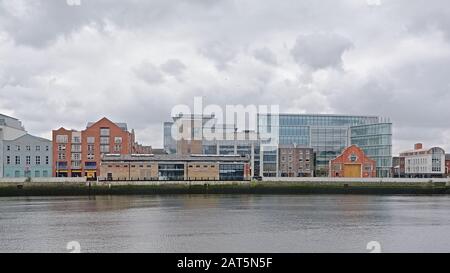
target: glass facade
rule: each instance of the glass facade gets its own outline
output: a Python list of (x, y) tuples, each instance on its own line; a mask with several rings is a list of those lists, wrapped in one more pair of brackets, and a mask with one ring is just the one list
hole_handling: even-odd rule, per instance
[(165, 121), (163, 130), (164, 136), (163, 140), (164, 144), (164, 150), (169, 154), (175, 154), (177, 146), (176, 141), (173, 137), (172, 134), (172, 128), (173, 122), (166, 122)]
[(351, 127), (351, 143), (360, 146), (368, 157), (376, 161), (377, 173), (377, 177), (387, 177), (391, 176), (392, 162), (392, 123), (380, 123), (378, 124), (374, 124)]
[(244, 180), (244, 164), (238, 163), (228, 163), (226, 164), (220, 164), (219, 169), (219, 179), (223, 181), (240, 181)]
[[(313, 148), (316, 155), (316, 172), (317, 176), (324, 176), (328, 175), (328, 167), (329, 161), (337, 157), (347, 147), (353, 144), (360, 146), (369, 156), (373, 156), (379, 163), (381, 169), (386, 170), (392, 166), (391, 151), (391, 142), (392, 135), (390, 123), (380, 123), (381, 118), (372, 116), (317, 115), (295, 114), (284, 114), (274, 115), (260, 114), (258, 117), (258, 128), (259, 132), (278, 132), (278, 145), (295, 145)], [(274, 176), (274, 170), (273, 161), (274, 152), (264, 152), (262, 161), (263, 173), (266, 176)], [(272, 156), (267, 158), (269, 162), (265, 161), (265, 154)], [(389, 174), (380, 171), (380, 175), (384, 176)]]

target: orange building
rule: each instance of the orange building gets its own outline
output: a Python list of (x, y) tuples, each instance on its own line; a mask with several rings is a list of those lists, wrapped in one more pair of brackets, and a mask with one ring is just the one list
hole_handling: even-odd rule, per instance
[(344, 150), (340, 156), (335, 159), (330, 161), (330, 177), (342, 177), (359, 178), (376, 177), (376, 161), (371, 159), (365, 155), (364, 151), (356, 145), (352, 145)]
[(86, 129), (82, 131), (68, 130), (61, 128), (52, 132), (53, 136), (53, 175), (57, 177), (78, 177), (85, 176), (91, 179), (95, 179), (99, 174), (100, 163), (102, 154), (129, 154), (141, 152), (146, 149), (141, 149), (143, 146), (136, 143), (135, 138), (134, 131), (128, 131), (126, 123), (115, 123), (106, 118), (104, 118), (94, 123), (88, 123)]

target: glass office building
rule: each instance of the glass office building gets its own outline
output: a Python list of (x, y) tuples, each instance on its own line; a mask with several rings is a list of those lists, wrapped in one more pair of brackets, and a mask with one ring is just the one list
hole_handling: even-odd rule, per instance
[[(277, 115), (263, 114), (258, 114), (258, 131), (268, 133), (278, 132), (277, 141), (278, 145), (294, 145), (308, 147), (312, 148), (316, 154), (316, 176), (327, 176), (329, 161), (337, 157), (347, 147), (353, 144), (360, 146), (368, 155), (377, 161), (378, 175), (384, 177), (389, 176), (392, 165), (392, 124), (379, 117), (373, 116), (318, 115), (298, 114), (281, 114)], [(279, 160), (272, 158), (278, 154), (268, 149), (262, 149), (262, 172), (264, 176), (278, 176), (277, 172), (278, 168), (274, 169), (274, 163)], [(265, 158), (270, 159), (268, 165), (264, 161)]]
[(351, 144), (355, 144), (362, 148), (368, 157), (376, 161), (377, 173), (377, 177), (387, 177), (391, 176), (392, 164), (392, 123), (379, 123), (375, 124), (363, 125), (351, 127)]

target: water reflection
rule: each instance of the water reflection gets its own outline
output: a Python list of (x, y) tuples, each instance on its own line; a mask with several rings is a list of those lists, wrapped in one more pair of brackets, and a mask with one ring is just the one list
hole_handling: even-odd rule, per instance
[(450, 198), (446, 196), (390, 196), (324, 195), (166, 195), (162, 196), (108, 196), (86, 197), (42, 197), (0, 198), (0, 252), (65, 252), (66, 243), (75, 240), (81, 242), (82, 252), (366, 252), (365, 245), (370, 241), (380, 241), (384, 251), (393, 252), (448, 252), (450, 248), (448, 233), (450, 229)]

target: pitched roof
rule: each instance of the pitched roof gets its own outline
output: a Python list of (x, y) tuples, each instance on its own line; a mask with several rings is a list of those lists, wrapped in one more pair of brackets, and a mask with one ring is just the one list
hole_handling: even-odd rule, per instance
[[(121, 129), (125, 131), (128, 131), (128, 128), (127, 123), (121, 122), (112, 122), (111, 120), (111, 122), (118, 126)], [(89, 128), (98, 122), (102, 120), (105, 119), (109, 121), (110, 121), (110, 120), (105, 117), (99, 120), (99, 121), (93, 122), (88, 122), (88, 123), (86, 127), (86, 129)]]

